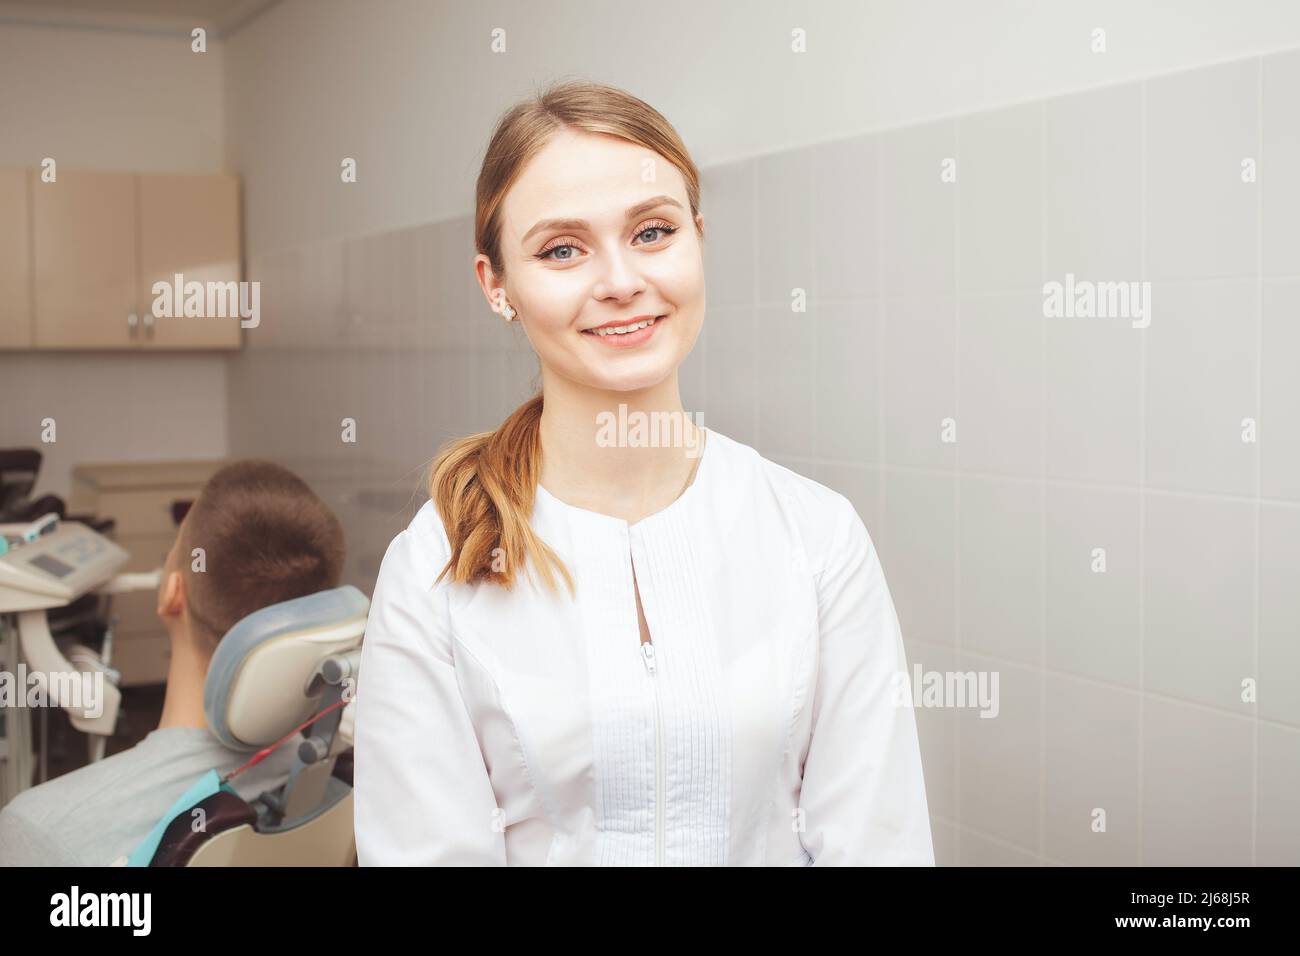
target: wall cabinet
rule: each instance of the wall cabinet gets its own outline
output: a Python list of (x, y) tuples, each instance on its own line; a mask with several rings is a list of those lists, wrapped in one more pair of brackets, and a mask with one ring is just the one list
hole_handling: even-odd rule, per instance
[(42, 183), (36, 174), (31, 175), (36, 314), (34, 344), (36, 348), (123, 348), (134, 344), (127, 316), (138, 314), (136, 253), (135, 176), (121, 173), (61, 172), (56, 183)]
[[(54, 183), (43, 182), (38, 171), (0, 169), (0, 349), (156, 350), (237, 349), (241, 344), (238, 285), (240, 278), (239, 181), (226, 175), (166, 175), (60, 170)], [(183, 283), (218, 284), (235, 283), (233, 299), (205, 296), (201, 315), (185, 315), (184, 300), (171, 302), (156, 316), (154, 284), (162, 280), (173, 286), (178, 273)], [(211, 307), (218, 303), (234, 305), (218, 315)]]
[(215, 348), (239, 348), (241, 331), (238, 293), (224, 310), (226, 315), (185, 316), (178, 308), (178, 316), (155, 318), (152, 311), (154, 283), (161, 281), (173, 284), (175, 274), (182, 274), (185, 282), (216, 283), (238, 282), (240, 278), (240, 232), (238, 210), (239, 194), (237, 180), (226, 176), (137, 176), (140, 251), (138, 300), (147, 347), (170, 349)]

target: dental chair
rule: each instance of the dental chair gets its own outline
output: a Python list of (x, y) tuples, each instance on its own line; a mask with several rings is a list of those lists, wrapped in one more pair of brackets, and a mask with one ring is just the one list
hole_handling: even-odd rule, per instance
[[(369, 602), (362, 592), (349, 585), (271, 605), (251, 614), (235, 625), (218, 644), (205, 682), (204, 708), (211, 732), (228, 748), (254, 753), (284, 740), (311, 721), (298, 744), (286, 784), (248, 802), (223, 788), (174, 816), (162, 835), (149, 866), (355, 866), (351, 764), (351, 698), (356, 685)], [(197, 833), (191, 824), (197, 817), (205, 822)]]
[[(206, 823), (199, 833), (192, 832), (193, 813), (179, 812), (170, 822), (148, 859), (151, 866), (348, 866), (354, 864), (351, 762), (351, 697), (357, 681), (369, 600), (355, 587), (344, 586), (272, 605), (246, 616), (222, 638), (210, 664), (204, 691), (205, 714), (211, 731), (227, 748), (253, 753), (295, 736), (303, 729), (286, 783), (247, 802), (225, 788), (186, 809), (203, 809)], [(46, 675), (52, 703), (64, 710), (75, 727), (101, 746), (116, 726), (121, 696), (110, 669), (91, 649), (58, 645), (47, 613), (90, 593), (111, 594), (158, 586), (158, 574), (120, 574), (129, 554), (88, 525), (69, 520), (28, 541), (16, 537), (24, 526), (0, 524), (0, 532), (16, 543), (0, 557), (0, 664)], [(33, 773), (29, 708), (0, 709), (0, 805), (31, 784)], [(87, 672), (103, 671), (97, 700), (63, 696), (52, 676)]]

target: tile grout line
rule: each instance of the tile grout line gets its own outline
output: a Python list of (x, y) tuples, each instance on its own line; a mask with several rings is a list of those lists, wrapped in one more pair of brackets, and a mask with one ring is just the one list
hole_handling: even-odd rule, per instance
[[(814, 252), (811, 267), (812, 289), (805, 291), (805, 309), (812, 308), (813, 319), (810, 350), (811, 356), (812, 382), (819, 382), (819, 354), (821, 331), (819, 327), (826, 319), (821, 310), (825, 307), (819, 297), (822, 280), (821, 257)], [(818, 192), (817, 166), (818, 150), (814, 149), (806, 152), (806, 196), (811, 200), (810, 207), (815, 209)], [(815, 393), (810, 404), (810, 413), (812, 420), (812, 448), (819, 449), (821, 442), (819, 403)], [(809, 220), (810, 232), (815, 235), (816, 227), (810, 214)], [(809, 290), (814, 294), (809, 297)]]
[[(760, 197), (759, 180), (762, 166), (761, 159), (756, 159), (752, 166), (751, 189), (751, 207), (754, 225), (751, 235), (751, 260), (753, 268), (753, 275), (751, 284), (752, 304), (752, 314), (755, 325), (761, 322), (761, 304), (759, 240), (761, 228), (759, 195)], [(756, 447), (761, 447), (758, 385), (757, 381), (760, 364), (759, 351), (763, 335), (756, 335), (753, 344), (753, 386), (749, 404), (750, 432)]]
[[(876, 394), (877, 398), (877, 459), (882, 464), (888, 460), (884, 405), (885, 401), (885, 355), (888, 339), (886, 325), (888, 318), (885, 302), (883, 206), (883, 137), (873, 137), (875, 164), (874, 215), (876, 225), (875, 234), (877, 266), (876, 270), (877, 302), (877, 349), (878, 353)], [(885, 475), (882, 469), (878, 476), (876, 492), (877, 516), (883, 531), (886, 504)]]
[[(1174, 288), (1194, 288), (1228, 283), (1253, 284), (1257, 276), (1252, 272), (1248, 274), (1224, 274), (1200, 278), (1160, 279), (1152, 281), (1152, 286)], [(937, 291), (915, 291), (895, 294), (845, 296), (828, 297), (823, 300), (826, 305), (857, 304), (878, 300), (901, 301), (950, 297), (956, 293)], [(1015, 296), (1041, 298), (1042, 292), (1041, 287), (1010, 287), (962, 292), (963, 296), (972, 300), (1006, 298)], [(1300, 278), (1300, 271), (1271, 274), (1264, 277), (1267, 283), (1293, 282)], [(738, 310), (745, 307), (738, 305), (718, 305), (712, 311)], [(767, 306), (782, 305), (781, 300), (759, 300), (758, 305)], [(1124, 322), (1131, 321), (1125, 317)]]
[[(1145, 639), (1146, 549), (1145, 534), (1146, 516), (1147, 392), (1147, 329), (1142, 329), (1142, 337), (1139, 342), (1139, 424), (1137, 552), (1138, 674), (1137, 725), (1137, 866), (1143, 866), (1145, 857), (1145, 771), (1146, 730), (1145, 725)], [(1140, 254), (1139, 271), (1143, 282), (1147, 276), (1148, 212), (1147, 102), (1148, 85), (1145, 80), (1140, 83), (1139, 106), (1139, 164)]]
[[(1040, 627), (1039, 638), (1039, 794), (1038, 853), (1046, 853), (1047, 778), (1046, 764), (1047, 708), (1046, 676), (1047, 658), (1047, 542), (1046, 519), (1047, 423), (1046, 401), (1047, 323), (1039, 321), (1040, 349), (1039, 363), (1040, 475), (1037, 485), (1040, 505), (1039, 522), (1040, 571), (1039, 610)], [(1039, 117), (1040, 148), (1039, 152), (1040, 250), (1040, 277), (1046, 277), (1047, 260), (1047, 106), (1045, 101), (1040, 104)]]
[[(1255, 496), (1149, 486), (1129, 485), (1118, 482), (1052, 477), (1043, 478), (1005, 473), (965, 471), (962, 477), (982, 479), (986, 481), (1031, 484), (1044, 480), (1048, 486), (1082, 490), (1136, 495), (1143, 492), (1149, 496), (1223, 503), (1228, 502), (1250, 505), (1255, 503)], [(955, 470), (922, 465), (886, 464), (802, 455), (786, 455), (782, 457), (810, 464), (925, 475), (945, 478), (953, 476)], [(1261, 498), (1262, 503), (1282, 509), (1300, 509), (1300, 500), (1292, 501), (1284, 499)]]
[(1262, 486), (1262, 449), (1259, 432), (1260, 426), (1265, 425), (1262, 406), (1263, 272), (1263, 199), (1261, 190), (1266, 186), (1266, 158), (1263, 154), (1264, 92), (1264, 60), (1262, 56), (1257, 59), (1257, 154), (1255, 191), (1256, 231), (1256, 323), (1255, 413), (1256, 427), (1254, 454), (1255, 474), (1255, 505), (1253, 511), (1255, 557), (1253, 616), (1253, 652), (1252, 671), (1255, 681), (1254, 719), (1252, 723), (1251, 770), (1251, 866), (1258, 866), (1258, 826), (1261, 770), (1260, 763), (1260, 731), (1259, 710), (1260, 650), (1262, 619)]
[[(1258, 720), (1261, 725), (1271, 727), (1284, 733), (1300, 735), (1300, 725), (1289, 724), (1279, 719), (1257, 718), (1244, 714), (1241, 710), (1209, 703), (1201, 700), (1155, 691), (1145, 691), (1132, 685), (1115, 682), (1105, 678), (1049, 666), (1047, 673), (1051, 676), (1083, 683), (1115, 693), (1146, 696), (1153, 700), (1185, 707), (1218, 717), (1249, 721)], [(996, 664), (1003, 668), (1032, 672), (1036, 670), (1036, 665), (1033, 661), (1006, 657), (996, 653), (979, 649), (967, 648), (962, 653), (969, 658), (979, 658)], [(951, 646), (918, 640), (917, 644), (950, 652), (954, 650)]]
[[(961, 173), (960, 146), (960, 122), (955, 119), (951, 120), (953, 159), (957, 172), (953, 185), (952, 208), (953, 212), (954, 350), (953, 354), (954, 400), (953, 418), (959, 431), (955, 437), (953, 453), (952, 500), (953, 529), (951, 538), (954, 559), (953, 578), (953, 605), (954, 661), (959, 670), (962, 664), (961, 591), (961, 464), (960, 431), (964, 429), (961, 419), (961, 378), (960, 371), (962, 312), (961, 306), (960, 177)], [(957, 860), (957, 865), (961, 865), (962, 795), (961, 764), (961, 720), (954, 718), (954, 771), (955, 805), (954, 850)]]

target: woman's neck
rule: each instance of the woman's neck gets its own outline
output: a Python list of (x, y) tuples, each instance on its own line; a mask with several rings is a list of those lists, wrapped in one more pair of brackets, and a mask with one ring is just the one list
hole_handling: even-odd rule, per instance
[(703, 449), (704, 432), (682, 408), (676, 374), (662, 383), (646, 390), (620, 392), (548, 385), (540, 423), (541, 459), (540, 484), (554, 497), (570, 505), (635, 522), (670, 505), (688, 487)]

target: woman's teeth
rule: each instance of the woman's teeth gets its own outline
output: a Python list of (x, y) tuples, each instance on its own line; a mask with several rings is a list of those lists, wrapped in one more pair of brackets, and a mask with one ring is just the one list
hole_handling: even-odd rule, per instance
[(644, 328), (653, 324), (657, 321), (657, 317), (629, 325), (588, 330), (597, 335), (624, 334)]

